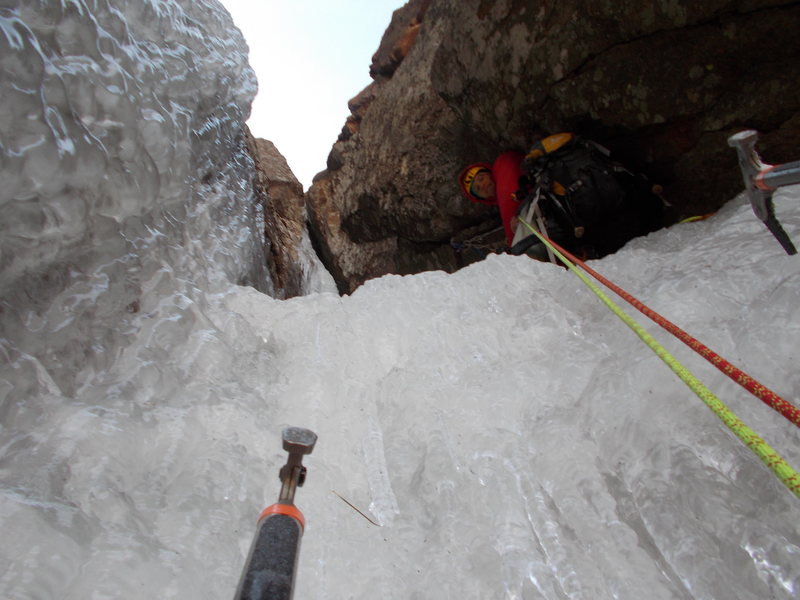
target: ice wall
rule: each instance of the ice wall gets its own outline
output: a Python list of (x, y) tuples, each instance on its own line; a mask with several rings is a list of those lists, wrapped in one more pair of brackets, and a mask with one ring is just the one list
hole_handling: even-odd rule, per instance
[[(173, 394), (179, 379), (161, 376), (161, 366), (179, 345), (182, 360), (202, 346), (205, 320), (200, 309), (206, 295), (243, 281), (268, 290), (259, 224), (250, 187), (251, 163), (244, 150), (242, 127), (257, 87), (246, 60), (247, 46), (225, 10), (216, 1), (47, 1), (3, 3), (0, 9), (0, 292), (0, 520), (0, 596), (7, 598), (159, 597), (173, 578), (162, 578), (133, 559), (148, 543), (148, 528), (125, 529), (139, 518), (131, 490), (116, 490), (108, 464), (123, 465), (147, 439), (117, 419), (135, 413), (159, 394)], [(128, 584), (114, 583), (112, 555), (127, 563)], [(105, 436), (131, 444), (123, 450), (103, 442)], [(158, 551), (147, 560), (169, 563)], [(159, 476), (147, 466), (148, 479)]]
[(182, 297), (194, 298), (196, 287), (208, 288), (232, 280), (268, 287), (263, 271), (253, 267), (262, 244), (249, 185), (250, 163), (242, 144), (242, 126), (257, 87), (244, 40), (221, 5), (215, 1), (183, 2), (154, 0), (129, 2), (69, 0), (22, 3), (0, 11), (2, 174), (0, 193), (0, 293), (3, 299), (3, 338), (20, 340), (32, 329), (40, 335), (16, 346), (12, 354), (33, 354), (57, 387), (68, 393), (90, 382), (94, 372), (108, 368), (115, 357), (106, 348), (124, 346), (134, 333), (143, 314), (158, 312), (170, 295), (177, 315)]
[[(298, 499), (307, 521), (296, 598), (688, 598), (789, 599), (800, 590), (800, 503), (613, 315), (568, 272), (521, 257), (495, 257), (451, 276), (437, 273), (373, 280), (349, 297), (321, 293), (281, 302), (241, 283), (270, 286), (252, 266), (260, 248), (239, 129), (255, 87), (242, 40), (217, 2), (66, 2), (0, 8), (2, 135), (0, 279), (0, 598), (227, 598), (234, 592), (259, 511), (277, 495), (281, 427), (308, 426), (321, 436)], [(741, 198), (710, 220), (659, 231), (594, 266), (792, 401), (799, 397), (800, 259), (786, 256)], [(651, 330), (795, 467), (800, 465), (798, 430), (653, 326)], [(778, 215), (795, 241), (800, 240), (800, 189), (778, 198)], [(345, 497), (380, 524), (370, 524), (335, 494)]]

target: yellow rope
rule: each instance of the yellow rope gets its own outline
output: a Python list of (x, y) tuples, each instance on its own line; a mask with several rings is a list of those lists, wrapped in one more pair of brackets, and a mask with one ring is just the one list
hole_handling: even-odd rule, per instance
[(754, 452), (795, 495), (800, 499), (800, 476), (776, 451), (748, 426), (685, 367), (651, 336), (640, 325), (609, 298), (579, 269), (561, 253), (526, 220), (519, 220), (549, 248), (555, 253), (558, 258), (590, 288), (607, 307), (627, 325), (666, 363), (723, 422), (741, 440)]

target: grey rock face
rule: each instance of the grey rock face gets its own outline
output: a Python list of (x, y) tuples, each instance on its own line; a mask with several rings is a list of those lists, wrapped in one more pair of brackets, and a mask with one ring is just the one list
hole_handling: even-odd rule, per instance
[(440, 0), (413, 2), (398, 10), (373, 62), (374, 83), (351, 102), (353, 114), (334, 148), (326, 171), (319, 175), (307, 198), (311, 228), (322, 257), (343, 292), (350, 292), (368, 278), (388, 273), (411, 273), (431, 269), (453, 270), (478, 258), (454, 251), (449, 242), (458, 232), (496, 217), (491, 209), (472, 204), (462, 198), (454, 181), (461, 166), (477, 160), (489, 161), (506, 149), (526, 150), (539, 135), (571, 130), (603, 143), (628, 165), (642, 171), (664, 186), (666, 198), (673, 206), (673, 218), (715, 210), (742, 188), (735, 157), (725, 139), (744, 127), (760, 129), (762, 156), (772, 162), (794, 161), (800, 123), (800, 40), (793, 33), (800, 24), (800, 6), (790, 2), (739, 2), (719, 0), (699, 4), (682, 1), (645, 2), (625, 0), (615, 2)]

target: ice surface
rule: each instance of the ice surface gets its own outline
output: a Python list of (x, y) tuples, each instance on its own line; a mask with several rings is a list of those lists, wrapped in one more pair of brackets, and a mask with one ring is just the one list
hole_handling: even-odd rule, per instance
[[(158, 313), (168, 321), (188, 312), (183, 304), (196, 296), (197, 289), (211, 290), (232, 280), (270, 289), (261, 260), (253, 260), (263, 246), (249, 183), (251, 163), (242, 146), (242, 126), (257, 85), (246, 59), (246, 44), (218, 2), (159, 2), (31, 2), (0, 12), (2, 72), (0, 80), (3, 184), (0, 188), (0, 289), (7, 307), (3, 315), (3, 337), (17, 341), (11, 356), (31, 355), (47, 373), (55, 389), (68, 394), (93, 383), (95, 374), (107, 370), (118, 357), (110, 349), (124, 347), (139, 328), (138, 321)], [(36, 337), (24, 335), (34, 329)]]
[[(320, 433), (318, 448), (309, 459), (309, 481), (298, 496), (308, 518), (298, 593), (304, 598), (377, 597), (410, 598), (792, 598), (798, 593), (798, 502), (677, 378), (572, 275), (557, 268), (518, 257), (493, 258), (451, 276), (440, 273), (373, 280), (348, 298), (312, 297), (273, 305), (268, 317), (255, 291), (228, 299), (228, 305), (250, 322), (282, 361), (269, 393), (283, 423), (301, 422)], [(797, 401), (800, 379), (796, 371), (800, 261), (786, 255), (740, 198), (709, 221), (678, 226), (630, 244), (624, 251), (597, 263), (596, 267), (785, 396)], [(799, 458), (797, 429), (652, 324), (647, 327), (795, 465)], [(800, 225), (799, 189), (780, 199), (780, 216), (794, 237)], [(338, 499), (331, 489), (374, 516), (384, 527), (375, 527)], [(375, 485), (374, 470), (386, 468), (386, 485)], [(373, 448), (382, 438), (384, 460)], [(385, 506), (398, 507), (385, 518)]]
[[(297, 499), (307, 518), (295, 598), (454, 598), (789, 599), (800, 590), (800, 503), (647, 348), (568, 271), (521, 257), (494, 257), (452, 275), (437, 272), (372, 280), (347, 298), (321, 292), (282, 302), (242, 283), (270, 287), (258, 268), (258, 221), (238, 130), (255, 89), (242, 40), (216, 2), (70, 2), (2, 9), (2, 214), (0, 250), (0, 598), (229, 598), (234, 592), (260, 509), (277, 498), (283, 426), (309, 427), (320, 435)], [(740, 197), (707, 221), (672, 227), (635, 241), (594, 267), (795, 404), (800, 394), (797, 339), (800, 332), (800, 257), (788, 257)], [(799, 431), (636, 312), (640, 321), (795, 467), (800, 467)], [(794, 242), (800, 241), (800, 187), (778, 194), (777, 213)], [(330, 289), (330, 282), (308, 259), (308, 291)], [(340, 499), (339, 494), (379, 524), (375, 526)]]

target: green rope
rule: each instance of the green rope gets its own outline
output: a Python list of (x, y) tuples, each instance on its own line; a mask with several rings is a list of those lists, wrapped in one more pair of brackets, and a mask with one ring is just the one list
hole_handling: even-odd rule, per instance
[(609, 298), (579, 269), (572, 263), (529, 223), (522, 219), (518, 219), (541, 241), (574, 273), (591, 289), (610, 310), (635, 332), (674, 373), (693, 390), (696, 395), (714, 412), (737, 437), (751, 449), (796, 496), (800, 498), (800, 476), (777, 452), (749, 427), (702, 383), (634, 320)]

